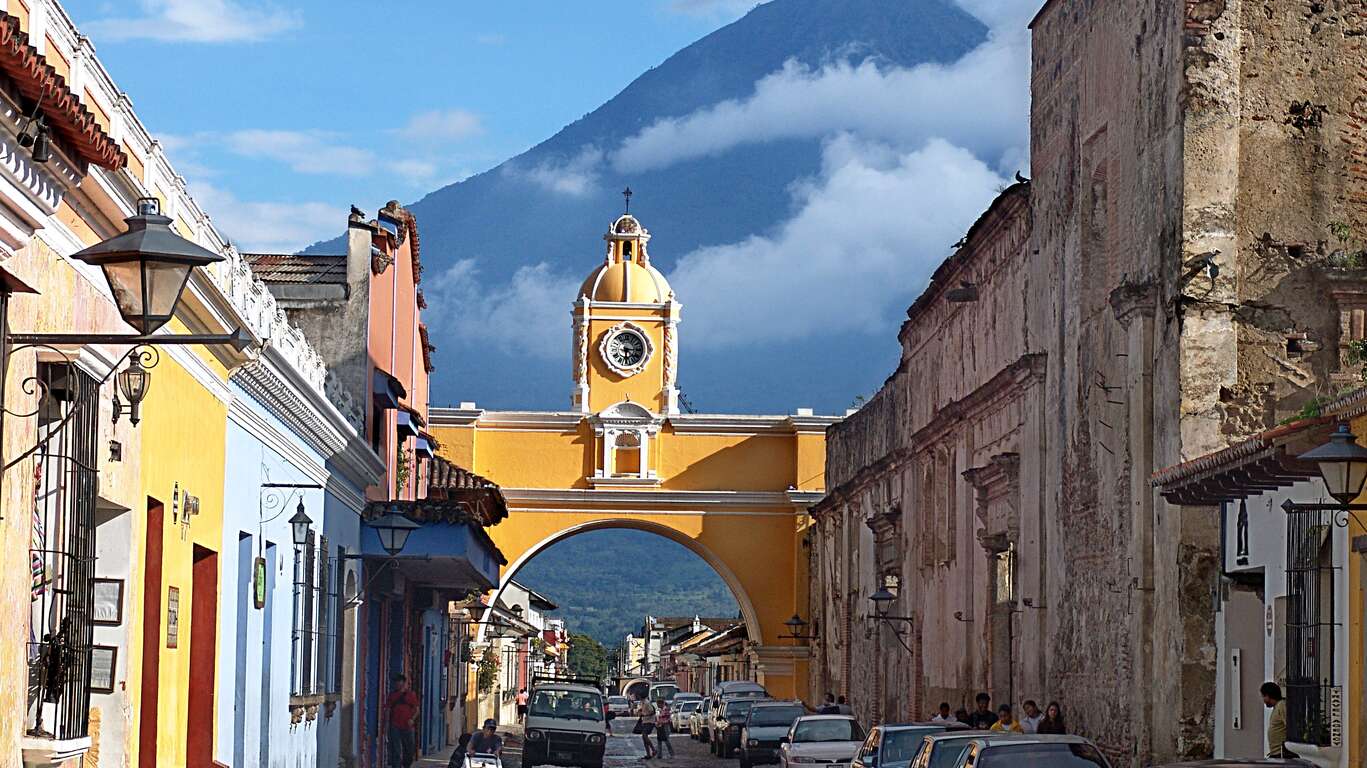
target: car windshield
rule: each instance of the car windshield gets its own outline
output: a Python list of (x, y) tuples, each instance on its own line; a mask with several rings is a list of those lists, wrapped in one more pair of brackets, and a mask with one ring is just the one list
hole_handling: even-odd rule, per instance
[(608, 698), (608, 702), (610, 705), (619, 706), (626, 705), (628, 702), (625, 697), (617, 696), (613, 696)]
[(1000, 745), (987, 748), (983, 751), (976, 764), (977, 768), (1108, 768), (1107, 764), (1098, 751), (1089, 744), (1075, 743)]
[(557, 690), (540, 690), (535, 693), (529, 711), (530, 715), (571, 719), (602, 720), (602, 698), (600, 694), (577, 691)]
[(790, 726), (796, 719), (806, 713), (803, 707), (796, 706), (770, 707), (756, 707), (751, 710), (748, 721), (748, 726), (757, 727)]
[(852, 720), (840, 719), (821, 719), (804, 721), (798, 724), (792, 740), (796, 742), (828, 742), (863, 741), (864, 733), (857, 723)]
[(886, 731), (883, 737), (879, 761), (879, 765), (907, 764), (916, 757), (925, 734), (925, 729), (915, 729)]
[(929, 768), (954, 768), (969, 745), (969, 740), (953, 740), (935, 744), (928, 763)]
[(679, 711), (684, 712), (691, 712), (697, 709), (698, 705), (696, 701), (689, 700), (682, 702), (679, 706)]
[(723, 713), (724, 717), (730, 718), (738, 716), (743, 716), (748, 713), (754, 702), (752, 701), (733, 701), (727, 703)]

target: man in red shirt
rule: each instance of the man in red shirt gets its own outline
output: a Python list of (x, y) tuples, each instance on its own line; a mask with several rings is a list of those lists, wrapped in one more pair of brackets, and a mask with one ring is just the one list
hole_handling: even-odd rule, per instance
[(406, 677), (400, 674), (394, 680), (393, 690), (389, 695), (386, 702), (388, 713), (388, 752), (390, 768), (410, 768), (416, 758), (415, 722), (419, 709), (419, 700), (415, 693), (408, 688)]

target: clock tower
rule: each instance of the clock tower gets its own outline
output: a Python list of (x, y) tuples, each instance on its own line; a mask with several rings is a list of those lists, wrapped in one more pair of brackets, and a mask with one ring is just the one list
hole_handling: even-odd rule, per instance
[(573, 378), (572, 407), (581, 413), (594, 414), (628, 401), (657, 415), (678, 414), (677, 364), (678, 328), (681, 308), (664, 276), (651, 264), (648, 249), (650, 234), (630, 213), (625, 213), (613, 222), (604, 236), (606, 251), (604, 260), (583, 282), (573, 309)]

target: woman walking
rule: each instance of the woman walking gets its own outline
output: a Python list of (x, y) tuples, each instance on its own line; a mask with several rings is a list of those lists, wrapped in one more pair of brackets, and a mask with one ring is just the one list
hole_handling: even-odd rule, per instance
[(1067, 734), (1066, 726), (1059, 703), (1055, 701), (1051, 701), (1047, 706), (1044, 717), (1039, 723), (1037, 732), (1040, 734)]
[(641, 735), (646, 754), (644, 759), (651, 759), (656, 757), (655, 746), (650, 736), (655, 732), (655, 709), (646, 698), (642, 697), (638, 701), (636, 712), (638, 719), (637, 724), (633, 729), (633, 733)]
[(658, 744), (657, 755), (663, 758), (667, 747), (671, 760), (675, 755), (669, 738), (672, 726), (672, 712), (669, 703), (663, 698), (658, 698), (656, 706), (656, 716), (655, 720)]

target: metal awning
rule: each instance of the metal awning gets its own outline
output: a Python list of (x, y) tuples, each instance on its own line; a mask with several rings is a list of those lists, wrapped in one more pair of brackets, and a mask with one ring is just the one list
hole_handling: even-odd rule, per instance
[(416, 456), (429, 459), (433, 458), (434, 454), (427, 439), (422, 437), (418, 437), (415, 442), (414, 451)]
[(416, 437), (418, 433), (418, 429), (414, 421), (412, 414), (405, 410), (399, 410), (396, 414), (396, 433), (400, 441), (409, 437)]
[(408, 395), (403, 385), (394, 377), (386, 372), (376, 369), (373, 374), (373, 400), (379, 407), (389, 409), (397, 409), (401, 408), (400, 401)]

